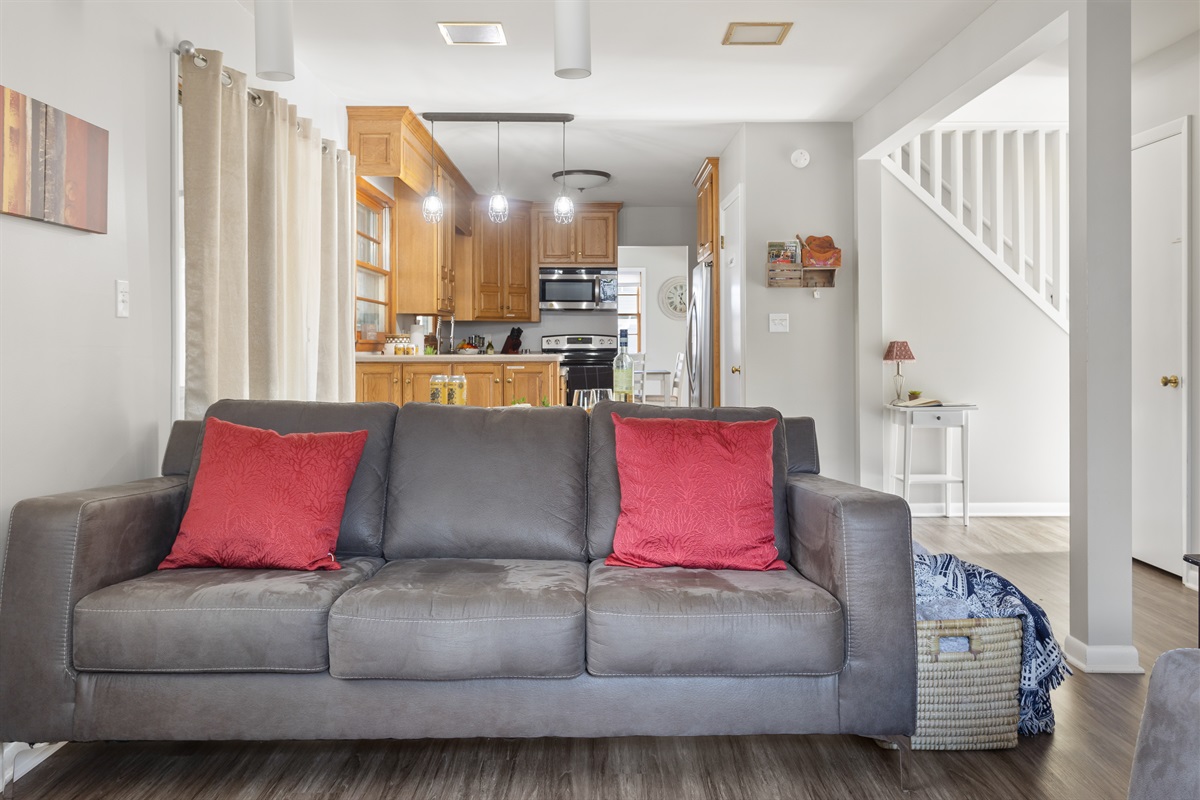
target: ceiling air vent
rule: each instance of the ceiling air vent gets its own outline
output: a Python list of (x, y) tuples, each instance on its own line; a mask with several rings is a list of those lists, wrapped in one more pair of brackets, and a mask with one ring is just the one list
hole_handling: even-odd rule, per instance
[(733, 22), (729, 24), (721, 45), (781, 45), (794, 23), (788, 22)]
[(439, 22), (438, 27), (447, 44), (454, 45), (491, 45), (502, 46), (507, 44), (501, 22)]

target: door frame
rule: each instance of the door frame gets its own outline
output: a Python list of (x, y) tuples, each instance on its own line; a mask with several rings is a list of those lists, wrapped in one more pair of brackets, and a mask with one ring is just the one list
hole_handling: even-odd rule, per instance
[[(741, 274), (742, 291), (738, 333), (741, 341), (741, 369), (742, 401), (745, 402), (748, 370), (747, 365), (746, 337), (747, 331), (746, 320), (747, 276), (745, 256), (746, 250), (746, 217), (745, 200), (742, 183), (737, 183), (727, 195), (720, 199), (718, 210), (718, 226), (715, 244), (714, 248), (718, 253), (715, 260), (723, 259), (726, 251), (723, 233), (727, 207), (737, 200), (741, 200), (737, 222), (739, 229), (739, 249), (735, 254), (737, 258), (737, 268)], [(723, 405), (723, 398), (714, 397), (714, 405)], [(722, 285), (719, 296), (723, 298), (726, 293)], [(724, 264), (720, 264), (722, 279), (724, 276)], [(714, 337), (719, 339), (721, 331), (717, 331)], [(719, 341), (717, 351), (721, 350)]]
[[(1198, 413), (1192, 408), (1190, 387), (1192, 355), (1191, 342), (1194, 328), (1198, 323), (1191, 313), (1191, 300), (1194, 288), (1191, 266), (1191, 220), (1190, 187), (1192, 176), (1190, 153), (1191, 123), (1190, 117), (1186, 116), (1132, 135), (1131, 140), (1131, 151), (1177, 136), (1183, 168), (1180, 185), (1183, 214), (1180, 252), (1183, 287), (1179, 301), (1182, 305), (1184, 325), (1182, 348), (1183, 356), (1180, 368), (1186, 379), (1180, 382), (1179, 391), (1183, 392), (1181, 425), (1184, 450), (1185, 488), (1193, 485), (1198, 466), (1191, 459), (1193, 431), (1200, 430), (1200, 419), (1190, 419)], [(1183, 553), (1194, 552), (1192, 545), (1192, 531), (1195, 523), (1191, 499), (1185, 489), (1183, 500), (1183, 527), (1181, 549)], [(1187, 563), (1183, 573), (1183, 582), (1196, 589), (1198, 583), (1197, 568)]]

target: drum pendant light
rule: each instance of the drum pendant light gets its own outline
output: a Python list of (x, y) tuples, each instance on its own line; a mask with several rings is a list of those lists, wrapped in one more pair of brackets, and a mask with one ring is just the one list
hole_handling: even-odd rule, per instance
[(563, 144), (563, 175), (561, 181), (561, 191), (553, 205), (553, 211), (555, 222), (562, 224), (570, 224), (574, 218), (574, 208), (572, 200), (567, 194), (567, 190), (565, 180), (566, 169), (565, 164), (565, 127), (566, 123), (564, 121), (562, 138)]
[[(424, 199), (422, 203), (422, 213), (424, 220), (428, 223), (438, 223), (442, 220), (444, 207), (442, 200), (438, 194), (437, 189), (437, 175), (435, 174), (429, 193)], [(432, 120), (429, 127), (432, 140), (435, 124)], [(437, 140), (433, 140), (435, 144)]]
[(507, 220), (509, 209), (508, 201), (502, 192), (500, 181), (500, 124), (497, 120), (497, 151), (496, 188), (488, 203), (488, 217), (494, 223), (502, 223)]
[(555, 0), (555, 76), (566, 79), (581, 79), (591, 76), (590, 17), (590, 0)]
[(259, 78), (275, 81), (289, 81), (295, 78), (293, 23), (293, 0), (254, 0), (255, 26), (256, 73)]

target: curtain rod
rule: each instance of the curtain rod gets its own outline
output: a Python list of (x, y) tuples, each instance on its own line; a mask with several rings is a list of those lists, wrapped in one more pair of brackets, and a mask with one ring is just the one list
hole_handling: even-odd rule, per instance
[[(192, 57), (196, 66), (202, 69), (206, 68), (208, 64), (208, 59), (198, 51), (194, 44), (189, 40), (181, 40), (173, 52), (181, 56)], [(256, 106), (262, 106), (264, 102), (262, 95), (247, 87), (246, 93)], [(222, 69), (221, 78), (223, 85), (232, 86), (232, 76), (226, 71)], [(180, 77), (179, 95), (182, 99), (182, 77)], [(322, 153), (329, 153), (328, 148), (322, 143)], [(297, 122), (297, 132), (301, 129)]]
[(420, 115), (424, 120), (432, 122), (493, 122), (562, 123), (571, 122), (575, 118), (573, 114), (539, 113), (521, 113), (453, 112), (427, 112)]

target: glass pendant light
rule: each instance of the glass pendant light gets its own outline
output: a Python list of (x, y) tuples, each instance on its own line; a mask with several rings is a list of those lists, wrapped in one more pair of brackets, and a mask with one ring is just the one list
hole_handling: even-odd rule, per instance
[(553, 205), (553, 211), (555, 222), (562, 224), (570, 224), (574, 218), (574, 208), (572, 200), (567, 194), (567, 188), (565, 184), (566, 169), (565, 164), (565, 122), (563, 122), (563, 152), (562, 167), (563, 171), (561, 179), (562, 186), (560, 194), (556, 199)]
[[(422, 213), (424, 220), (428, 223), (439, 223), (443, 217), (444, 205), (437, 191), (437, 176), (435, 174), (430, 191), (424, 199), (422, 203)], [(435, 122), (431, 121), (430, 126), (431, 138), (432, 138), (435, 125)]]
[(488, 205), (488, 217), (494, 223), (502, 223), (507, 220), (509, 211), (509, 204), (500, 187), (500, 124), (497, 120), (497, 165), (496, 190), (490, 198)]

